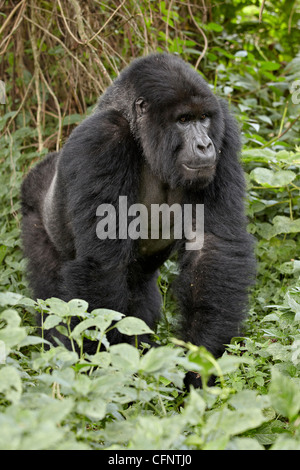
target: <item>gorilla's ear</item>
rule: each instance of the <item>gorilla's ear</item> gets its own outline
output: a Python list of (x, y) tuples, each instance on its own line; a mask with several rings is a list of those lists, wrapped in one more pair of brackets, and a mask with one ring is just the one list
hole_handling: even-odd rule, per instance
[(143, 97), (139, 97), (135, 102), (135, 106), (136, 112), (138, 117), (141, 117), (146, 112), (148, 107), (148, 103), (146, 101)]

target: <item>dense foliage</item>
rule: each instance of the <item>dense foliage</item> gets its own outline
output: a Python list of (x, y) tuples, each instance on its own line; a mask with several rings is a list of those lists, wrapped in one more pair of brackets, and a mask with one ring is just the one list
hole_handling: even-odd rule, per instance
[[(300, 92), (296, 80), (300, 80), (300, 5), (298, 0), (271, 1), (245, 0), (218, 2), (140, 1), (84, 2), (59, 0), (55, 1), (1, 1), (0, 52), (0, 78), (6, 84), (6, 104), (0, 104), (1, 147), (0, 202), (1, 219), (0, 242), (0, 449), (300, 449), (300, 235), (300, 132)], [(30, 297), (25, 278), (26, 266), (20, 247), (20, 184), (26, 171), (49, 151), (60, 147), (74, 125), (90, 112), (98, 96), (130, 59), (155, 50), (177, 53), (197, 68), (217, 93), (227, 99), (241, 126), (243, 137), (243, 160), (248, 186), (247, 206), (250, 230), (257, 240), (256, 251), (258, 262), (257, 282), (251, 294), (251, 309), (241, 337), (234, 338), (223, 357), (216, 361), (206, 350), (173, 339), (172, 330), (176, 321), (175, 304), (169, 285), (177, 274), (176, 260), (168, 261), (162, 270), (159, 282), (163, 297), (163, 318), (155, 334), (160, 347), (144, 351), (143, 355), (133, 346), (122, 344), (109, 347), (105, 334), (110, 327), (135, 336), (148, 328), (136, 318), (123, 318), (119, 312), (97, 310), (87, 314), (87, 304), (79, 299), (66, 303), (56, 299), (34, 302)], [(61, 346), (46, 351), (42, 332), (55, 326), (71, 338), (74, 350), (68, 351)], [(203, 389), (186, 392), (183, 386), (184, 370), (197, 370), (203, 378)], [(93, 357), (82, 353), (81, 347), (84, 335), (98, 341), (98, 351)], [(33, 319), (35, 310), (48, 315), (38, 332)], [(73, 314), (84, 320), (72, 333), (68, 328)], [(214, 387), (206, 385), (212, 373), (218, 378)]]

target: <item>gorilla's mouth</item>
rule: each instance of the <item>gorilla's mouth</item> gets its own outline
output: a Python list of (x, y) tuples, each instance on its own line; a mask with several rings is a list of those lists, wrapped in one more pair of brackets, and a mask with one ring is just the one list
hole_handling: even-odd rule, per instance
[(198, 166), (192, 166), (188, 165), (185, 163), (182, 164), (182, 165), (184, 169), (191, 173), (198, 172), (210, 172), (214, 170), (216, 165), (214, 164), (208, 165), (204, 165), (202, 164)]
[(193, 184), (194, 183), (199, 184), (204, 187), (211, 182), (214, 177), (216, 169), (216, 164), (201, 164), (197, 165), (193, 164), (190, 165), (186, 163), (182, 163), (182, 175), (185, 182), (189, 184)]

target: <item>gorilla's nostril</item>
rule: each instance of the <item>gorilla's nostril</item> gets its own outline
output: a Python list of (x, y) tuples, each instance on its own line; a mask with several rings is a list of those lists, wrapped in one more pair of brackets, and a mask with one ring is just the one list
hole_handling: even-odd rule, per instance
[(197, 149), (203, 152), (204, 152), (212, 146), (212, 143), (210, 139), (207, 143), (201, 142), (197, 143)]

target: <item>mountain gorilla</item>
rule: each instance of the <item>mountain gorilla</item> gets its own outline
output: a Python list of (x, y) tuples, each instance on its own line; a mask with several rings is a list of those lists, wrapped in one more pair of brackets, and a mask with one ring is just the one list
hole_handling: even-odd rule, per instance
[[(23, 242), (25, 255), (29, 260), (29, 279), (35, 297), (45, 299), (53, 296), (68, 300), (78, 298), (87, 300), (90, 310), (103, 307), (141, 318), (152, 328), (160, 317), (160, 297), (157, 285), (158, 268), (176, 251), (180, 270), (174, 288), (181, 314), (179, 335), (184, 340), (204, 346), (216, 356), (222, 354), (225, 345), (237, 334), (247, 306), (247, 291), (253, 275), (253, 258), (251, 238), (246, 231), (246, 220), (243, 207), (244, 183), (243, 173), (237, 155), (240, 149), (239, 131), (224, 102), (215, 97), (202, 77), (178, 57), (166, 54), (154, 54), (134, 61), (120, 75), (102, 96), (94, 113), (83, 121), (73, 132), (60, 152), (51, 153), (28, 174), (22, 186)], [(204, 244), (198, 249), (186, 249), (186, 236), (176, 238), (172, 229), (168, 238), (161, 236), (163, 222), (160, 218), (159, 234), (150, 238), (118, 236), (122, 230), (125, 234), (131, 218), (126, 219), (119, 206), (120, 196), (127, 196), (127, 206), (142, 204), (148, 209), (155, 205), (176, 204), (183, 208), (192, 205), (194, 224), (196, 204), (204, 205)], [(116, 236), (97, 237), (98, 207), (114, 207), (116, 217), (105, 222), (116, 221)], [(114, 330), (109, 339), (111, 343), (129, 340)], [(198, 386), (197, 378), (191, 373), (188, 381)], [(151, 219), (149, 215), (147, 222), (151, 229)], [(174, 229), (175, 215), (170, 223)], [(125, 227), (121, 225), (121, 220), (125, 220)]]

